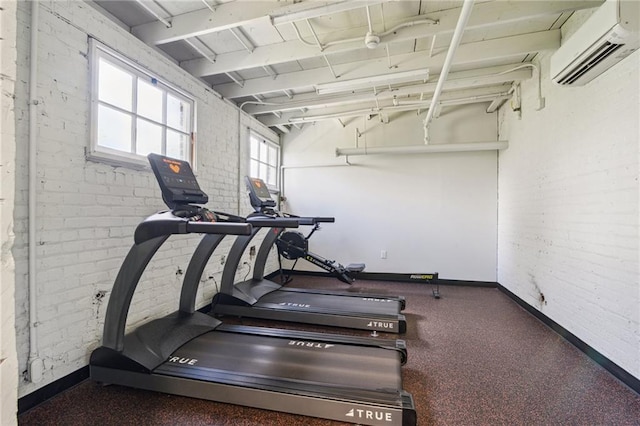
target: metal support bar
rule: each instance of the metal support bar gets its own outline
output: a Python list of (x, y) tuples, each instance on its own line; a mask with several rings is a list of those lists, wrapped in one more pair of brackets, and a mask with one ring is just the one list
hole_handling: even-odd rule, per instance
[(323, 55), (323, 57), (329, 68), (331, 73), (335, 79), (339, 78), (339, 76), (337, 76), (335, 72), (326, 55)]
[(250, 53), (251, 53), (255, 50), (255, 46), (253, 44), (244, 33), (240, 28), (236, 27), (228, 29), (236, 38), (245, 49)]
[(161, 10), (167, 15), (171, 16), (167, 11), (154, 0), (150, 2), (146, 0), (136, 0), (139, 6), (140, 6), (153, 16), (160, 22), (168, 28), (172, 28), (172, 23), (162, 16), (151, 7), (147, 4), (152, 4)]
[(272, 66), (268, 65), (265, 65), (262, 67), (274, 80), (278, 75), (275, 71)]
[(438, 34), (434, 34), (432, 37), (432, 39), (429, 52), (429, 56), (430, 58), (433, 57), (437, 35)]
[[(211, 63), (215, 63), (216, 56), (218, 55), (196, 36), (193, 40), (189, 39), (185, 39), (185, 42), (191, 46), (195, 50)], [(206, 51), (207, 50), (211, 53), (207, 53)]]
[(215, 9), (209, 4), (207, 0), (202, 0), (202, 1), (205, 5), (211, 12), (215, 12)]
[(385, 45), (387, 56), (388, 68), (390, 69), (394, 69), (398, 68), (398, 65), (391, 65), (390, 54), (390, 45), (388, 44)]
[(226, 72), (228, 73), (225, 73), (228, 77), (241, 87), (244, 87), (244, 81), (243, 81), (239, 78), (235, 77), (231, 72)]

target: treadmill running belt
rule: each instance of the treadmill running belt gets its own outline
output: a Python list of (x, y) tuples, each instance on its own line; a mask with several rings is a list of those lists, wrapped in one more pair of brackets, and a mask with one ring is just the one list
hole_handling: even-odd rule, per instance
[(154, 371), (159, 374), (190, 376), (206, 380), (207, 371), (215, 375), (247, 376), (257, 378), (295, 383), (311, 383), (329, 387), (384, 391), (401, 389), (401, 378), (398, 360), (400, 355), (397, 351), (378, 348), (369, 348), (366, 352), (357, 346), (336, 344), (260, 336), (223, 333), (213, 331), (192, 340), (173, 353), (166, 362)]
[(390, 316), (397, 317), (400, 313), (400, 303), (389, 299), (382, 299), (362, 297), (347, 297), (336, 295), (332, 295), (309, 293), (291, 292), (284, 290), (277, 290), (263, 296), (260, 299), (254, 306), (275, 309), (297, 310), (313, 312), (321, 311), (324, 312), (339, 312), (345, 315), (365, 313), (374, 316)]

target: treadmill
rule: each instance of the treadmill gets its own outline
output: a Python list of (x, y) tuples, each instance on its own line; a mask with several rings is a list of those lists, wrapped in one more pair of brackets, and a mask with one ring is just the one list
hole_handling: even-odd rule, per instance
[[(274, 226), (264, 238), (258, 250), (254, 265), (252, 278), (234, 285), (235, 275), (243, 254), (259, 230), (255, 227), (250, 235), (238, 236), (232, 246), (223, 270), (220, 290), (212, 300), (211, 313), (215, 315), (231, 315), (243, 317), (266, 319), (394, 333), (406, 333), (406, 317), (400, 313), (404, 306), (404, 297), (364, 293), (286, 287), (264, 278), (264, 271), (269, 253), (284, 228), (280, 226)], [(248, 219), (281, 217), (281, 213), (275, 209), (275, 203), (262, 180), (246, 177), (246, 182), (252, 204), (256, 210)], [(210, 256), (207, 245), (201, 245), (196, 250), (193, 259), (206, 263)], [(189, 270), (192, 266), (201, 272), (205, 265), (189, 265), (185, 279), (200, 280), (201, 274), (196, 273), (190, 274)], [(309, 218), (291, 217), (303, 224), (316, 224), (316, 219), (327, 221), (320, 218)]]
[[(136, 287), (145, 269), (157, 251), (174, 234), (247, 235), (254, 229), (250, 223), (235, 222), (237, 217), (227, 217), (198, 206), (207, 202), (207, 196), (200, 189), (187, 162), (149, 154), (149, 158), (163, 188), (163, 197), (172, 210), (149, 216), (136, 228), (133, 245), (126, 257), (116, 278), (106, 312), (102, 346), (92, 352), (90, 360), (90, 376), (95, 381), (203, 399), (367, 425), (416, 425), (416, 413), (411, 395), (402, 389), (400, 367), (406, 360), (404, 341), (345, 336), (224, 324), (212, 317), (194, 310), (198, 283), (183, 283), (179, 307), (176, 312), (146, 323), (125, 334), (126, 320)], [(288, 223), (288, 219), (274, 218), (274, 222)]]

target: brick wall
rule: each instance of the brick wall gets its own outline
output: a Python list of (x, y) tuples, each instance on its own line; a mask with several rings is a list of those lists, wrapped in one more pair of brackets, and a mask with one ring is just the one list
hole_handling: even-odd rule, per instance
[(0, 14), (0, 81), (1, 97), (0, 136), (2, 142), (0, 146), (0, 290), (0, 390), (0, 424), (8, 426), (16, 424), (18, 365), (15, 342), (15, 269), (13, 255), (11, 249), (15, 237), (14, 226), (15, 170), (16, 166), (15, 157), (16, 146), (15, 139), (14, 89), (16, 78), (16, 3), (3, 4)]
[[(247, 155), (240, 147), (247, 144), (246, 129), (251, 126), (264, 133), (269, 131), (225, 101), (199, 81), (184, 72), (172, 62), (136, 39), (84, 2), (41, 1), (39, 28), (38, 76), (37, 245), (38, 347), (45, 366), (44, 380), (37, 385), (22, 380), (18, 396), (25, 395), (88, 364), (91, 351), (100, 344), (105, 311), (114, 278), (131, 244), (136, 225), (145, 217), (165, 208), (155, 179), (150, 170), (138, 170), (89, 161), (84, 157), (90, 134), (90, 91), (88, 52), (88, 35), (92, 36), (193, 96), (197, 103), (197, 175), (203, 190), (210, 195), (210, 208), (237, 214), (245, 194), (238, 181), (240, 166), (246, 169)], [(16, 239), (12, 252), (16, 259), (16, 322), (19, 371), (25, 372), (28, 352), (27, 235), (27, 87), (29, 32), (29, 2), (18, 2), (18, 84), (16, 90), (17, 137), (18, 141), (16, 184)], [(127, 327), (176, 310), (184, 271), (199, 237), (178, 237), (162, 247), (145, 272), (133, 300)], [(198, 307), (206, 305), (216, 291), (222, 269), (220, 258), (228, 249), (233, 239), (227, 237), (207, 268), (197, 299)], [(249, 266), (238, 272), (244, 277)]]
[[(549, 54), (542, 57), (544, 109), (536, 112), (536, 79), (522, 83), (522, 119), (506, 106), (502, 108), (500, 116), (500, 137), (510, 141), (509, 149), (500, 153), (499, 164), (498, 275), (497, 281), (636, 377), (640, 377), (639, 190), (639, 78), (640, 52), (636, 52), (584, 87), (558, 87), (549, 80)], [(576, 16), (562, 29), (565, 36), (584, 20), (585, 13)]]

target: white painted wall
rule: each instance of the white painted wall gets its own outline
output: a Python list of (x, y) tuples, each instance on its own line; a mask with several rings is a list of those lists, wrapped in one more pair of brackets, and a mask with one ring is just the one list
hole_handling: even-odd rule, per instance
[[(586, 86), (571, 88), (555, 86), (549, 79), (549, 54), (542, 58), (543, 86), (546, 108), (535, 112), (536, 88), (533, 80), (522, 83), (523, 109), (521, 120), (507, 107), (500, 110), (500, 136), (510, 141), (510, 148), (499, 155), (498, 282), (634, 376), (640, 378), (639, 190), (640, 52), (636, 52)], [(585, 18), (587, 11), (576, 15), (562, 28), (565, 37)]]
[[(238, 178), (249, 165), (246, 151), (248, 127), (276, 137), (253, 119), (246, 116), (169, 60), (105, 18), (85, 2), (42, 1), (39, 20), (38, 115), (37, 267), (38, 325), (37, 330), (39, 355), (44, 361), (45, 373), (42, 381), (36, 384), (21, 380), (18, 392), (19, 398), (86, 365), (91, 351), (100, 344), (106, 305), (118, 269), (133, 241), (134, 228), (143, 218), (164, 208), (155, 178), (150, 170), (136, 170), (88, 161), (84, 157), (90, 134), (88, 35), (95, 37), (195, 97), (197, 104), (197, 175), (203, 190), (209, 194), (211, 208), (232, 213), (247, 212), (245, 191)], [(15, 259), (15, 314), (19, 373), (25, 372), (28, 352), (27, 235), (27, 102), (30, 2), (17, 2), (18, 77), (15, 91), (17, 144), (15, 182), (15, 245), (11, 248), (2, 248), (3, 257), (12, 254)], [(147, 269), (134, 297), (128, 323), (129, 327), (176, 310), (182, 275), (199, 237), (183, 238), (177, 236), (162, 248)], [(225, 254), (233, 240), (227, 239), (205, 272), (197, 302), (199, 308), (210, 301), (221, 278), (220, 255)]]
[(15, 116), (14, 112), (15, 104), (13, 96), (16, 77), (16, 2), (9, 2), (2, 5), (0, 12), (0, 75), (1, 103), (0, 128), (0, 237), (1, 244), (0, 253), (0, 416), (0, 424), (8, 426), (16, 424), (18, 372), (15, 332), (15, 268), (12, 250), (14, 242), (14, 217), (16, 154)]
[[(301, 131), (289, 134), (283, 139), (284, 193), (287, 200), (281, 209), (295, 214), (313, 216), (334, 216), (337, 222), (325, 225), (310, 239), (310, 250), (322, 256), (342, 263), (365, 262), (368, 272), (417, 273), (439, 272), (441, 278), (463, 280), (496, 281), (497, 152), (455, 153), (408, 155), (360, 156), (348, 158), (351, 165), (345, 165), (345, 158), (335, 158), (335, 147), (396, 145), (401, 146), (422, 144), (424, 135), (422, 124), (424, 113), (419, 117), (413, 112), (392, 116), (388, 124), (362, 118), (351, 120), (344, 129), (337, 121), (325, 121), (303, 127)], [(444, 109), (440, 118), (434, 120), (431, 130), (432, 143), (467, 142), (495, 140), (497, 135), (496, 114), (486, 114), (484, 104)], [(300, 260), (296, 268), (315, 270), (314, 266)], [(334, 167), (302, 167), (298, 166), (338, 164)], [(387, 250), (387, 259), (381, 259), (381, 250)]]

